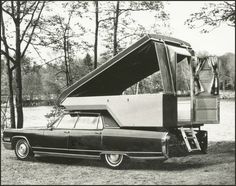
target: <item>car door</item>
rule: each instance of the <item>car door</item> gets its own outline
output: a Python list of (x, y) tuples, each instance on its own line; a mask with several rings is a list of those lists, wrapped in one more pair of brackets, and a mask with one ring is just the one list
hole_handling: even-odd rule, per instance
[(100, 154), (102, 145), (101, 144), (101, 135), (103, 126), (102, 123), (101, 116), (97, 114), (80, 114), (77, 122), (74, 129), (70, 132), (68, 145), (69, 151), (69, 153), (84, 155), (94, 157), (92, 156), (97, 156)]
[(68, 152), (68, 141), (69, 135), (71, 131), (74, 127), (78, 119), (78, 114), (65, 114), (50, 128), (45, 130), (42, 138), (41, 143), (42, 150), (50, 152), (55, 152), (59, 153)]

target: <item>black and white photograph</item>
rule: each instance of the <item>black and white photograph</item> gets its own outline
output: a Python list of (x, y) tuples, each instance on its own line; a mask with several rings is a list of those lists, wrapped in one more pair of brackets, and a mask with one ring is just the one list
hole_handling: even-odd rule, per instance
[(1, 185), (235, 185), (235, 1), (14, 1), (1, 1), (0, 17), (1, 47), (1, 107)]

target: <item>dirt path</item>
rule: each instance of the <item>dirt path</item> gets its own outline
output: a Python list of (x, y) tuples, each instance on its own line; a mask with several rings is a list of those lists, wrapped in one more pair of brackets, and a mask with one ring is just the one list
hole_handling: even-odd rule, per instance
[(1, 167), (1, 184), (38, 184), (55, 185), (86, 184), (90, 185), (95, 184), (102, 184), (106, 185), (117, 184), (138, 184), (144, 185), (148, 184), (161, 185), (165, 184), (178, 185), (192, 184), (196, 185), (200, 184), (235, 185), (235, 142), (228, 142), (211, 142), (209, 145), (209, 150), (208, 154), (191, 155), (186, 157), (172, 158), (169, 159), (163, 163), (153, 162), (132, 162), (124, 170), (112, 170), (104, 166), (103, 162), (95, 160), (83, 160), (77, 159), (55, 158), (38, 157), (37, 159), (30, 161), (21, 161), (17, 160), (13, 151), (5, 150), (2, 146)]

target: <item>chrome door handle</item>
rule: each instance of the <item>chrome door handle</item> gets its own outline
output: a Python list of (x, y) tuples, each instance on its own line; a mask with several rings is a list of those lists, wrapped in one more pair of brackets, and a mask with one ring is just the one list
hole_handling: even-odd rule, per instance
[(95, 134), (101, 134), (101, 132), (95, 132)]
[(64, 133), (70, 133), (70, 131), (64, 131)]

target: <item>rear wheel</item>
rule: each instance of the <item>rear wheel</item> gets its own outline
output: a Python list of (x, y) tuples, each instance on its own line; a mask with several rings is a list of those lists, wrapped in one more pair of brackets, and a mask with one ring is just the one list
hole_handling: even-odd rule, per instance
[(208, 145), (208, 138), (207, 131), (198, 131), (198, 133), (196, 135), (199, 142), (199, 144), (201, 148), (201, 152), (205, 154), (207, 153)]
[(106, 157), (104, 158), (107, 165), (112, 168), (118, 168), (122, 166), (124, 161), (124, 156), (121, 154), (105, 154), (104, 156)]
[(27, 160), (33, 157), (33, 154), (31, 149), (29, 145), (25, 139), (20, 139), (16, 142), (15, 149), (15, 153), (18, 159), (23, 160)]

